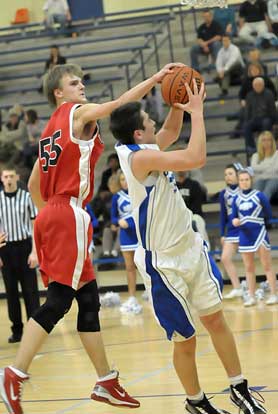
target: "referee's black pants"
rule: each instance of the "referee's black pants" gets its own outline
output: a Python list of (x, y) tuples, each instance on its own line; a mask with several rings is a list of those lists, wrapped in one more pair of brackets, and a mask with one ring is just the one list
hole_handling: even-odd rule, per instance
[(32, 246), (31, 238), (22, 241), (12, 242), (8, 242), (0, 251), (0, 255), (3, 263), (2, 272), (5, 287), (7, 296), (8, 312), (9, 318), (12, 323), (11, 329), (15, 336), (21, 336), (23, 331), (22, 315), (19, 296), (18, 284), (20, 283), (26, 310), (27, 318), (29, 319), (37, 308), (40, 306), (37, 279), (37, 275), (35, 269), (30, 269), (27, 262)]

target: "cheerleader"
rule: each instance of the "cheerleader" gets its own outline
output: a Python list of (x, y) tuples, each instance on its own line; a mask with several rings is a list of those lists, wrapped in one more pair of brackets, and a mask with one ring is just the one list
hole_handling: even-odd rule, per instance
[(222, 250), (221, 261), (231, 281), (233, 289), (228, 294), (224, 296), (224, 299), (231, 299), (243, 296), (243, 291), (241, 287), (236, 267), (233, 261), (233, 257), (237, 251), (239, 239), (238, 228), (233, 226), (232, 221), (232, 204), (235, 197), (239, 192), (237, 172), (242, 166), (238, 163), (227, 165), (224, 171), (224, 177), (227, 187), (220, 192), (220, 222), (221, 240)]
[(255, 252), (259, 252), (259, 257), (270, 286), (271, 293), (265, 304), (272, 305), (278, 303), (278, 298), (276, 290), (276, 276), (273, 270), (270, 249), (269, 239), (266, 228), (266, 223), (272, 216), (271, 208), (268, 199), (263, 193), (252, 188), (252, 172), (250, 168), (238, 172), (238, 178), (240, 191), (233, 201), (232, 209), (233, 225), (239, 228), (239, 252), (241, 253), (244, 264), (249, 292), (248, 297), (243, 306), (253, 306), (256, 304), (255, 291), (256, 287), (255, 264), (254, 258)]
[(127, 189), (127, 185), (125, 177), (121, 170), (119, 170), (118, 175), (121, 190), (114, 194), (112, 200), (111, 214), (112, 230), (115, 230), (118, 226), (120, 229), (120, 246), (124, 259), (127, 275), (129, 299), (123, 303), (120, 309), (122, 313), (139, 313), (142, 311), (142, 307), (137, 301), (135, 296), (136, 290), (136, 267), (134, 263), (134, 251), (138, 246), (138, 242), (136, 234), (135, 225), (131, 212), (131, 204)]

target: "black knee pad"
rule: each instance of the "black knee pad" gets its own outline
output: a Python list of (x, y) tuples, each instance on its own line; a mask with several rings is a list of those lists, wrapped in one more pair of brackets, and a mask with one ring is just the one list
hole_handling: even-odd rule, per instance
[(79, 312), (78, 310), (77, 330), (80, 332), (100, 332), (99, 312), (100, 306), (98, 291), (96, 282), (95, 280), (88, 283), (76, 292), (76, 299), (78, 303)]
[(72, 304), (73, 299), (76, 293), (75, 290), (70, 287), (56, 282), (52, 282), (48, 287), (47, 296), (46, 302), (37, 310), (33, 316), (33, 319), (48, 333), (50, 333), (60, 319), (62, 319), (69, 310)]

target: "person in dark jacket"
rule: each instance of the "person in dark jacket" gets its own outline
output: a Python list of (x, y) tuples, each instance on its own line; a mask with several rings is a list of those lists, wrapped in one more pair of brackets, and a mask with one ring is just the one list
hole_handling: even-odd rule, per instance
[(265, 87), (265, 83), (263, 77), (258, 77), (253, 80), (252, 84), (253, 90), (248, 93), (246, 99), (246, 122), (244, 128), (244, 134), (247, 152), (247, 153), (252, 154), (256, 152), (256, 146), (255, 141), (253, 136), (253, 132), (260, 131), (271, 130), (276, 117), (276, 113), (275, 100), (273, 94), (270, 90)]

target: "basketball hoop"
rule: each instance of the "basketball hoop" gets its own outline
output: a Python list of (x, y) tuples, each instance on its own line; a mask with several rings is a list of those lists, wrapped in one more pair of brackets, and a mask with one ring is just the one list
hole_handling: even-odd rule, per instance
[(180, 4), (186, 6), (196, 8), (200, 8), (219, 7), (221, 8), (228, 7), (227, 0), (180, 0)]

